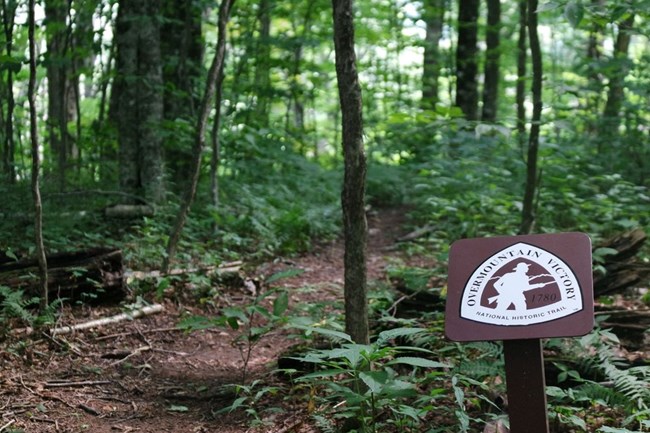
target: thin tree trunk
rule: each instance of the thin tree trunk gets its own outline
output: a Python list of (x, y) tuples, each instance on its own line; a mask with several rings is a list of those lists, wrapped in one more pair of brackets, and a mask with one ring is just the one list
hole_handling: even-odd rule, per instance
[(488, 12), (486, 38), (486, 58), (484, 72), (484, 85), (483, 96), (482, 121), (493, 122), (497, 119), (498, 101), (498, 95), (500, 76), (500, 39), (501, 17), (501, 7), (500, 0), (487, 0)]
[(333, 0), (333, 15), (336, 69), (342, 118), (344, 166), (344, 180), (342, 194), (342, 202), (345, 244), (344, 263), (344, 287), (346, 331), (356, 343), (367, 344), (369, 340), (367, 293), (367, 266), (366, 262), (367, 242), (367, 223), (364, 206), (366, 167), (363, 138), (362, 99), (356, 64), (352, 0)]
[(621, 122), (620, 113), (624, 99), (624, 81), (629, 69), (627, 64), (629, 47), (631, 40), (631, 32), (635, 18), (634, 14), (630, 16), (620, 23), (613, 53), (615, 65), (609, 77), (609, 88), (606, 103), (603, 114), (603, 135), (611, 137), (617, 132)]
[(271, 15), (272, 2), (269, 0), (260, 0), (259, 4), (258, 19), (260, 27), (256, 55), (255, 77), (256, 97), (257, 99), (255, 107), (256, 117), (254, 120), (262, 127), (267, 127), (269, 124), (269, 109), (270, 89), (271, 83), (270, 76), (271, 48), (270, 41)]
[(526, 125), (525, 93), (526, 83), (527, 55), (527, 0), (519, 0), (519, 30), (517, 46), (517, 71), (516, 94), (516, 106), (517, 120), (516, 124), (517, 134), (520, 146), (523, 151), (525, 141)]
[(477, 58), (478, 48), (477, 43), (479, 6), (480, 0), (464, 0), (459, 2), (458, 29), (458, 42), (456, 54), (456, 105), (461, 108), (467, 120), (477, 120), (478, 116), (478, 84), (477, 79), (478, 67)]
[[(7, 74), (7, 87), (6, 91), (7, 113), (4, 128), (5, 135), (3, 146), (3, 167), (9, 184), (13, 184), (16, 180), (15, 160), (14, 119), (15, 101), (13, 91), (13, 69), (8, 67)], [(18, 3), (13, 3), (11, 8), (8, 7), (6, 0), (2, 0), (2, 9), (6, 54), (8, 57), (12, 57), (13, 45), (14, 20)]]
[(30, 130), (32, 161), (31, 186), (35, 215), (34, 219), (36, 252), (39, 272), (40, 307), (42, 312), (48, 305), (48, 285), (47, 264), (43, 237), (42, 214), (42, 207), (39, 183), (40, 159), (38, 138), (36, 104), (35, 98), (36, 88), (36, 43), (34, 34), (35, 32), (35, 0), (30, 0), (28, 10), (29, 61), (30, 75), (29, 73), (28, 93), (30, 120)]
[(167, 272), (175, 254), (178, 242), (196, 193), (200, 172), (202, 153), (205, 146), (205, 134), (213, 97), (222, 81), (218, 79), (223, 73), (226, 50), (226, 31), (231, 9), (236, 0), (223, 0), (219, 7), (218, 30), (218, 37), (216, 51), (208, 74), (207, 83), (201, 103), (196, 128), (191, 169), (191, 178), (178, 214), (173, 227), (171, 231), (161, 269), (163, 273)]
[(211, 136), (212, 153), (210, 170), (211, 198), (211, 204), (216, 209), (219, 205), (219, 179), (218, 175), (221, 159), (221, 143), (220, 138), (221, 116), (221, 104), (223, 92), (223, 85), (224, 75), (222, 66), (219, 73), (216, 91), (215, 103), (214, 107), (215, 111)]
[(302, 19), (302, 31), (299, 35), (297, 23), (293, 25), (294, 29), (295, 45), (293, 49), (293, 62), (291, 82), (291, 95), (290, 106), (293, 110), (293, 126), (296, 132), (301, 136), (304, 132), (305, 115), (304, 100), (304, 90), (298, 77), (300, 76), (303, 56), (303, 46), (311, 27), (312, 14), (315, 4), (315, 0), (309, 0), (306, 6), (306, 10)]
[(439, 45), (442, 34), (444, 15), (445, 10), (444, 5), (445, 0), (425, 0), (423, 18), (426, 24), (426, 33), (424, 47), (423, 69), (422, 80), (422, 99), (421, 104), (422, 108), (434, 110), (439, 98), (439, 86), (438, 84), (442, 62)]
[(532, 92), (533, 110), (528, 145), (527, 169), (526, 188), (523, 202), (522, 221), (520, 230), (520, 234), (527, 234), (532, 231), (535, 223), (535, 198), (538, 187), (539, 178), (537, 161), (538, 157), (540, 124), (541, 124), (542, 102), (542, 56), (539, 38), (537, 30), (538, 22), (538, 15), (537, 11), (538, 5), (538, 0), (528, 0), (528, 30), (531, 54), (532, 70)]

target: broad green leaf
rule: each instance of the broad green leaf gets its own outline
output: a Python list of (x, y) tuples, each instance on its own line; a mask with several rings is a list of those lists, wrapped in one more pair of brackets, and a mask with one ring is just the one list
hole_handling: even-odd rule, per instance
[(278, 272), (270, 276), (265, 282), (266, 284), (270, 284), (277, 281), (286, 278), (291, 278), (300, 275), (305, 272), (303, 269), (290, 269)]
[(403, 364), (409, 365), (417, 367), (430, 368), (451, 368), (450, 365), (418, 357), (399, 357), (386, 363), (386, 365)]
[(308, 381), (312, 379), (332, 377), (340, 375), (344, 372), (339, 369), (332, 369), (330, 370), (325, 370), (307, 374), (300, 377), (297, 381)]
[(363, 372), (359, 374), (359, 378), (367, 385), (371, 393), (375, 394), (379, 394), (381, 393), (388, 378), (388, 373), (385, 371), (379, 370), (381, 371), (375, 371)]
[(239, 308), (228, 307), (228, 308), (223, 308), (222, 313), (226, 318), (230, 319), (235, 318), (239, 320), (244, 323), (248, 323), (248, 318), (245, 313), (244, 311)]
[(341, 339), (353, 343), (352, 338), (347, 334), (343, 332), (338, 331), (325, 328), (309, 326), (298, 326), (295, 328), (305, 330), (308, 334), (313, 333), (321, 334), (325, 336), (337, 339)]
[(283, 290), (273, 302), (273, 315), (277, 317), (281, 316), (287, 311), (289, 303), (289, 299), (288, 292), (284, 291)]
[(536, 11), (536, 13), (540, 13), (558, 8), (561, 6), (558, 2), (551, 1), (543, 4), (539, 5)]
[(584, 9), (583, 5), (579, 2), (575, 1), (570, 1), (565, 5), (564, 15), (569, 22), (574, 28), (578, 27), (584, 16)]

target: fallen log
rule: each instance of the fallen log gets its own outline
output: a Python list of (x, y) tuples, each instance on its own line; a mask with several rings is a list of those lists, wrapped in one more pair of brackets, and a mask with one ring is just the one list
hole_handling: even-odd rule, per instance
[[(118, 303), (126, 297), (127, 291), (124, 275), (121, 250), (102, 248), (96, 248), (87, 250), (51, 254), (47, 256), (49, 289), (49, 299), (63, 299), (69, 302), (83, 301), (91, 304), (110, 303)], [(0, 264), (0, 285), (24, 291), (27, 296), (39, 296), (38, 280), (36, 276), (38, 265), (36, 259), (26, 259), (17, 261)]]
[(596, 263), (603, 268), (599, 269), (597, 265), (594, 274), (594, 296), (597, 297), (621, 292), (627, 288), (636, 287), (647, 283), (650, 276), (650, 264), (644, 263), (638, 259), (638, 254), (647, 239), (646, 233), (640, 229), (635, 229), (616, 236), (594, 246), (594, 252), (604, 249), (611, 253), (602, 257), (602, 263)]
[(146, 306), (133, 311), (99, 319), (89, 321), (74, 325), (50, 329), (50, 334), (54, 336), (58, 335), (67, 334), (77, 331), (103, 326), (137, 318), (161, 312), (165, 309), (161, 304), (153, 304), (155, 305)]
[(138, 205), (118, 204), (105, 208), (104, 211), (105, 216), (111, 218), (121, 218), (126, 219), (135, 218), (150, 217), (154, 216), (155, 211), (153, 207), (148, 205)]

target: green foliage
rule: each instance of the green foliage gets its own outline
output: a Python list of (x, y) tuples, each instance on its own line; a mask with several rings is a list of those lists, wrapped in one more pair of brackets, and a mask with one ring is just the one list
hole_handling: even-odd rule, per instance
[[(236, 397), (230, 404), (215, 411), (215, 415), (219, 414), (228, 413), (238, 410), (243, 410), (249, 418), (253, 420), (252, 425), (259, 425), (264, 424), (261, 416), (262, 412), (260, 404), (265, 397), (278, 394), (281, 390), (279, 387), (266, 385), (261, 380), (255, 380), (249, 385), (242, 384), (234, 385), (234, 389)], [(278, 408), (270, 408), (266, 412), (279, 412)]]
[(36, 298), (26, 299), (25, 295), (23, 291), (9, 288), (9, 287), (0, 285), (0, 326), (6, 326), (8, 319), (13, 318), (19, 319), (29, 326), (33, 323), (35, 318), (30, 309), (38, 305), (40, 299)]
[[(557, 382), (561, 383), (570, 378), (575, 384), (568, 388), (548, 387), (547, 392), (551, 406), (550, 416), (560, 423), (585, 431), (590, 431), (584, 420), (585, 414), (597, 407), (612, 411), (613, 417), (620, 417), (619, 412), (630, 414), (623, 420), (610, 420), (610, 427), (602, 427), (599, 431), (626, 431), (626, 427), (636, 424), (642, 431), (645, 418), (644, 414), (649, 412), (650, 392), (647, 385), (650, 374), (650, 366), (631, 367), (617, 355), (619, 342), (616, 335), (607, 330), (599, 329), (578, 340), (566, 340), (562, 353), (577, 363), (577, 368), (571, 369), (565, 365), (559, 364), (561, 372)], [(613, 422), (622, 423), (619, 429), (612, 427)], [(555, 345), (556, 349), (563, 346)]]
[(349, 423), (358, 423), (358, 431), (381, 431), (382, 426), (392, 425), (401, 428), (414, 428), (420, 425), (422, 421), (433, 408), (431, 401), (439, 392), (431, 391), (430, 398), (418, 399), (418, 386), (425, 383), (427, 376), (412, 374), (418, 369), (448, 369), (449, 365), (421, 356), (409, 356), (404, 353), (418, 353), (424, 355), (431, 355), (430, 350), (409, 346), (392, 346), (391, 341), (401, 338), (408, 338), (427, 330), (419, 328), (397, 328), (380, 333), (375, 343), (368, 345), (354, 344), (348, 335), (339, 331), (316, 327), (306, 327), (306, 331), (319, 334), (345, 343), (333, 349), (313, 350), (304, 356), (294, 358), (299, 361), (313, 364), (318, 368), (315, 372), (301, 376), (297, 383), (308, 383), (313, 387), (322, 387), (324, 393), (316, 397), (324, 403), (345, 401), (345, 405), (330, 415), (335, 420), (345, 420)]

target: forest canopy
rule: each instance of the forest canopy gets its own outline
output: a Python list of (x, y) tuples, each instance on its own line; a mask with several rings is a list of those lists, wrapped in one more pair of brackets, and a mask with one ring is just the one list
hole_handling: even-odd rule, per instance
[[(647, 2), (562, 1), (542, 3), (529, 15), (524, 2), (425, 0), (355, 2), (356, 48), (363, 99), (365, 144), (370, 160), (368, 200), (376, 202), (417, 201), (419, 217), (445, 230), (445, 243), (458, 237), (517, 232), (524, 199), (530, 134), (539, 135), (539, 160), (533, 185), (536, 230), (584, 230), (597, 237), (647, 221), (648, 145)], [(193, 135), (209, 64), (217, 42), (217, 5), (212, 2), (143, 1), (139, 2), (49, 0), (36, 5), (37, 109), (46, 221), (49, 206), (68, 207), (73, 211), (94, 211), (118, 202), (174, 206), (190, 172)], [(204, 160), (198, 210), (224, 228), (225, 245), (236, 230), (234, 223), (271, 198), (262, 185), (275, 185), (278, 197), (307, 183), (320, 184), (328, 194), (308, 193), (323, 199), (337, 196), (337, 185), (317, 182), (341, 165), (341, 128), (334, 65), (330, 5), (327, 1), (279, 2), (241, 0), (227, 23), (226, 59), (218, 110), (211, 110)], [(8, 216), (27, 211), (24, 190), (30, 174), (26, 1), (2, 1), (0, 134), (2, 162), (6, 234), (18, 221)], [(535, 58), (529, 40), (528, 16), (537, 17), (541, 93), (536, 103), (532, 90)], [(310, 205), (296, 211), (316, 233), (298, 233), (308, 237), (328, 229), (308, 216)], [(257, 221), (258, 230), (278, 233), (273, 221)], [(51, 233), (48, 248), (57, 250), (58, 235)], [(82, 193), (89, 190), (113, 191), (122, 195)], [(2, 248), (25, 249), (28, 243), (7, 244)], [(541, 104), (540, 119), (532, 119), (535, 104)], [(279, 245), (298, 241), (278, 239)]]

